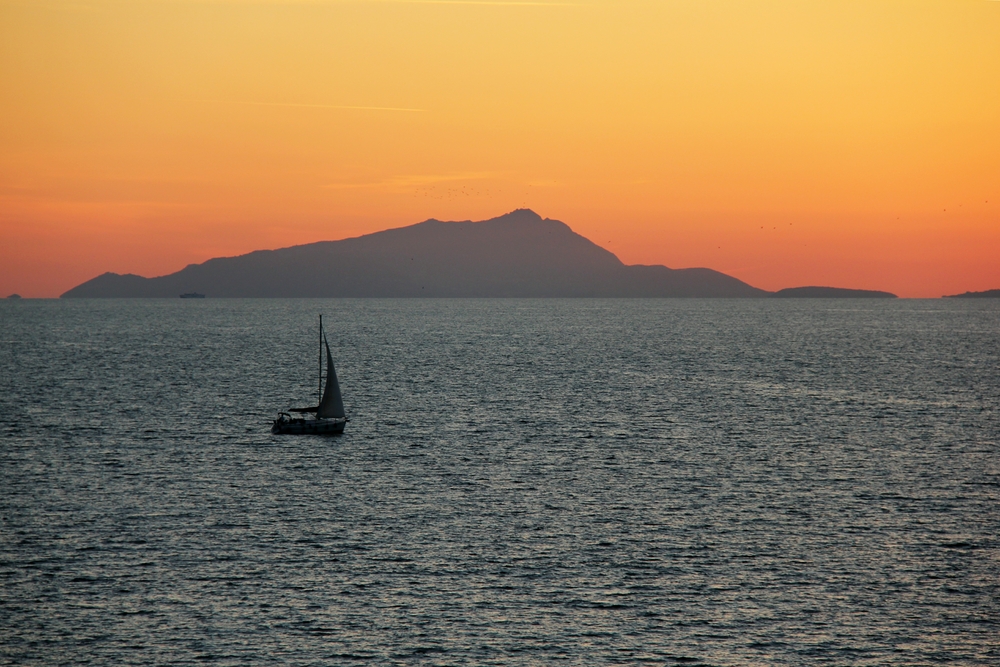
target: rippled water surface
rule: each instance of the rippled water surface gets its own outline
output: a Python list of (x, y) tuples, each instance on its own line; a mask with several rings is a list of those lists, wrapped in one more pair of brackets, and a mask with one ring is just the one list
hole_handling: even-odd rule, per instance
[[(657, 664), (756, 665), (1000, 665), (1000, 305), (997, 301), (407, 300), (208, 300), (0, 302), (0, 664), (440, 665)], [(324, 313), (351, 421), (343, 437), (271, 436), (267, 427), (277, 410), (315, 401), (318, 314)]]

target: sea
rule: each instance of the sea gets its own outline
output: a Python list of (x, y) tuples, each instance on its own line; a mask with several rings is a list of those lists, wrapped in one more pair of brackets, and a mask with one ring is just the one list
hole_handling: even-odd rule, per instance
[[(756, 300), (642, 299), (28, 300), (0, 302), (0, 665), (1000, 665), (1000, 300)], [(279, 411), (316, 402), (322, 313), (350, 420), (343, 436), (274, 436), (268, 428)]]

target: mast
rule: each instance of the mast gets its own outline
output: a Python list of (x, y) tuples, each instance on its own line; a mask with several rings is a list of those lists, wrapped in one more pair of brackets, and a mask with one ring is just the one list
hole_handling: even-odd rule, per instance
[(319, 318), (320, 327), (319, 334), (319, 354), (318, 358), (319, 362), (318, 391), (318, 396), (317, 405), (321, 404), (323, 391), (322, 374), (322, 364), (323, 342), (323, 335), (322, 316), (320, 313)]

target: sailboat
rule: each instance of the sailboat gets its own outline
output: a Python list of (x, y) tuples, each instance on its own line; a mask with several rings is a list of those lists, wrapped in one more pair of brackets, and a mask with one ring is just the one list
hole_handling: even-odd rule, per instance
[[(276, 434), (317, 434), (326, 435), (343, 433), (346, 424), (349, 420), (346, 416), (341, 393), (329, 345), (323, 329), (322, 316), (320, 315), (319, 385), (321, 390), (318, 405), (313, 407), (293, 408), (286, 412), (281, 412), (272, 424), (271, 433)], [(323, 385), (323, 354), (325, 346), (327, 369), (325, 389)], [(313, 416), (294, 417), (289, 413), (294, 413)]]

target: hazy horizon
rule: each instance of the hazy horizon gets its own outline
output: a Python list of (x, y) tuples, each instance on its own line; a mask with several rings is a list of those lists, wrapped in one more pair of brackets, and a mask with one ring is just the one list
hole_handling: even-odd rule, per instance
[[(442, 222), (447, 224), (468, 223), (478, 224), (506, 218), (525, 211), (541, 221), (550, 221), (550, 218), (543, 218), (530, 209), (519, 209), (489, 220), (475, 221), (441, 221), (433, 218), (403, 227), (392, 228), (343, 239), (332, 239), (313, 242), (309, 244), (296, 244), (296, 246), (287, 246), (283, 248), (264, 248), (252, 250), (248, 252), (233, 256), (209, 258), (210, 259), (231, 259), (248, 255), (261, 251), (281, 250), (304, 245), (313, 245), (319, 243), (336, 243), (340, 241), (348, 241), (378, 234), (382, 232), (387, 232), (404, 229), (408, 227), (417, 227), (426, 222)], [(879, 290), (868, 287), (862, 288), (840, 285), (811, 286), (801, 285), (786, 285), (769, 291), (773, 293), (795, 289), (811, 287), (830, 287), (845, 290), (869, 291), (874, 292), (887, 290)], [(180, 267), (176, 270), (157, 276), (138, 276), (144, 278), (160, 278), (174, 275), (186, 267), (197, 266), (204, 263), (199, 262)], [(34, 296), (24, 295), (14, 292), (9, 295), (24, 298), (56, 298), (67, 295), (65, 290), (57, 295)], [(109, 274), (120, 275), (139, 275), (137, 274), (120, 274), (110, 271), (104, 271), (91, 279)], [(672, 269), (705, 268), (711, 269), (711, 267), (665, 267)], [(88, 280), (72, 287), (67, 291), (72, 291), (90, 281)], [(936, 298), (950, 295), (941, 294), (934, 297), (909, 297), (912, 298)], [(630, 265), (623, 262), (624, 266), (650, 266), (648, 265)], [(618, 258), (612, 251), (608, 250), (613, 255)], [(585, 240), (593, 243), (592, 239)]]

